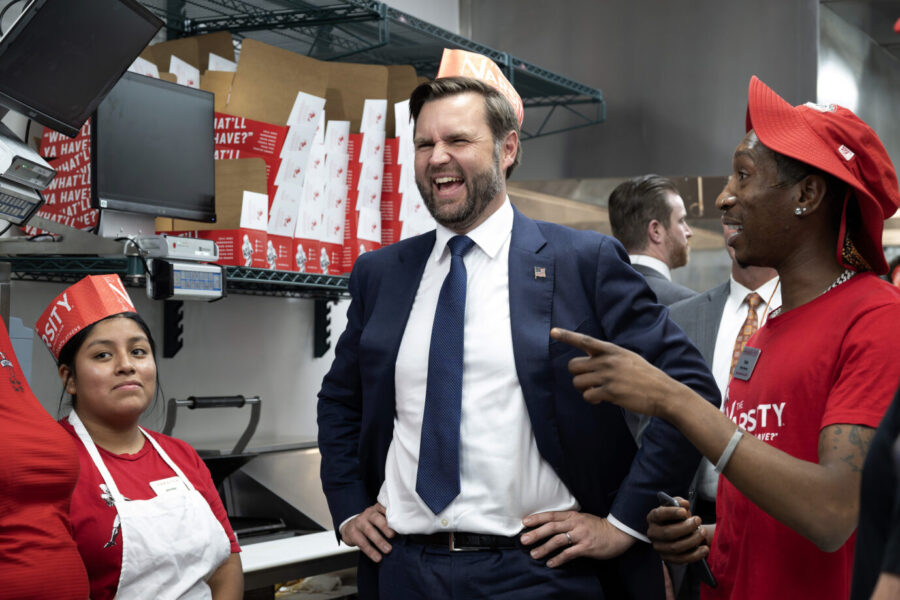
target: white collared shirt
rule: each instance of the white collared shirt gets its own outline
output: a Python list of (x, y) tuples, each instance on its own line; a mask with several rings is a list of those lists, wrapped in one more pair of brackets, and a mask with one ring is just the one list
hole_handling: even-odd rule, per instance
[(456, 234), (438, 224), (435, 245), (427, 261), (401, 343), (395, 367), (396, 403), (393, 438), (387, 455), (385, 479), (377, 500), (386, 507), (388, 525), (401, 534), (461, 531), (511, 536), (522, 530), (522, 518), (538, 511), (579, 509), (577, 501), (538, 451), (514, 361), (509, 305), (508, 258), (514, 213), (508, 200), (482, 224), (467, 234), (476, 244), (463, 258), (467, 272), (460, 454), (461, 492), (439, 515), (433, 514), (415, 491), (431, 336), (440, 287), (449, 271), (450, 255), (446, 242)]
[[(733, 352), (736, 339), (747, 317), (749, 305), (745, 303), (746, 296), (754, 291), (737, 282), (732, 276), (730, 282), (730, 291), (725, 303), (719, 325), (713, 357), (712, 372), (723, 400), (719, 409), (725, 410), (725, 394), (731, 378), (730, 371)], [(781, 297), (780, 288), (777, 284), (778, 278), (774, 277), (755, 290), (763, 300), (756, 310), (758, 327), (761, 327), (770, 313), (781, 305)], [(718, 476), (710, 462), (705, 458), (701, 464), (703, 469), (698, 486), (698, 492), (702, 498), (709, 500), (715, 499)]]
[(643, 254), (628, 254), (632, 265), (640, 265), (648, 267), (658, 272), (671, 282), (671, 273), (667, 264), (657, 258)]

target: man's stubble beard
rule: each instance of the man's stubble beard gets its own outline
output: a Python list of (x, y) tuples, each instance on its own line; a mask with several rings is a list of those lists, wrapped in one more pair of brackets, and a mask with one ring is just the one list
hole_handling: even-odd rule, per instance
[(416, 179), (416, 183), (428, 211), (437, 222), (446, 227), (455, 230), (464, 228), (469, 224), (476, 221), (499, 192), (502, 184), (499, 161), (499, 148), (495, 148), (493, 163), (490, 168), (477, 172), (473, 177), (465, 179), (466, 197), (464, 205), (451, 214), (439, 214), (432, 192), (431, 179), (426, 170), (426, 182)]
[(672, 268), (678, 268), (688, 265), (690, 253), (690, 248), (688, 244), (685, 244), (684, 246), (677, 248), (671, 260), (672, 262)]

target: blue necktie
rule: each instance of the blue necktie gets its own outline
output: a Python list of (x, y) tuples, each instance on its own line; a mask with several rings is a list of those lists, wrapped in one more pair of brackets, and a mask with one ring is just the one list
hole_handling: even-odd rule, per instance
[(462, 258), (475, 243), (467, 236), (456, 236), (447, 241), (451, 254), (451, 265), (440, 291), (432, 332), (416, 486), (417, 492), (434, 514), (440, 513), (460, 492), (460, 479), (459, 458), (464, 336), (464, 323), (466, 299), (466, 269)]

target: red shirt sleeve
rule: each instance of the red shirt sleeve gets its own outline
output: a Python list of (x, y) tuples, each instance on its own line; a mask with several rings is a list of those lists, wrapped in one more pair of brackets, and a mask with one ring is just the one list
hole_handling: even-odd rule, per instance
[(890, 304), (875, 308), (861, 315), (846, 332), (839, 355), (836, 380), (829, 393), (826, 409), (822, 417), (821, 427), (842, 423), (864, 425), (876, 429), (890, 404), (900, 380), (900, 361), (896, 355), (897, 346), (900, 339), (900, 305)]

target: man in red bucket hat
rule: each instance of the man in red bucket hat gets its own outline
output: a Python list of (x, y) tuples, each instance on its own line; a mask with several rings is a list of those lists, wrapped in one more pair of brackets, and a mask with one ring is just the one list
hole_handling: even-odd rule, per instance
[(750, 80), (746, 135), (734, 151), (732, 177), (719, 202), (723, 224), (733, 232), (727, 241), (741, 264), (776, 268), (782, 287), (782, 305), (743, 346), (720, 412), (638, 356), (620, 347), (558, 328), (550, 335), (585, 350), (588, 356), (570, 361), (575, 385), (590, 403), (610, 402), (636, 412), (662, 417), (677, 427), (720, 471), (715, 525), (704, 525), (684, 508), (661, 507), (650, 511), (648, 535), (663, 558), (671, 562), (694, 562), (707, 555), (719, 587), (703, 587), (701, 595), (707, 599), (848, 598), (863, 464), (872, 436), (890, 402), (900, 376), (900, 291), (876, 276), (887, 271), (881, 241), (884, 222), (900, 205), (896, 173), (876, 133), (849, 110), (835, 105), (791, 105), (755, 77)]

